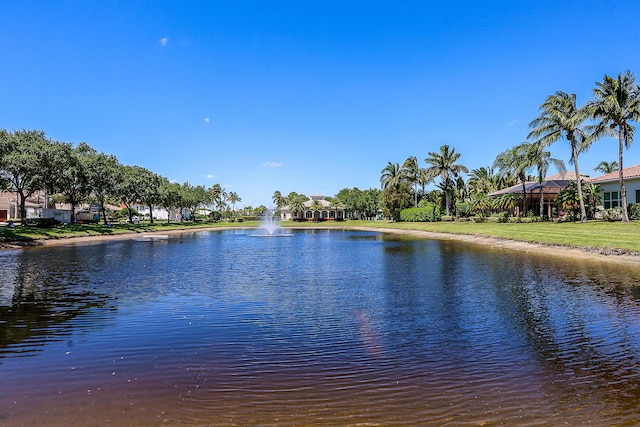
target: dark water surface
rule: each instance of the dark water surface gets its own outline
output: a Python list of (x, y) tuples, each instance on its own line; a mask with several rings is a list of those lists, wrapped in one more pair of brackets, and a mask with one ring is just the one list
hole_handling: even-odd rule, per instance
[(0, 253), (0, 426), (29, 425), (64, 426), (152, 426), (156, 425), (279, 426), (327, 425), (331, 426), (590, 425), (638, 425), (640, 419), (640, 269), (557, 259), (436, 240), (423, 240), (365, 232), (307, 231), (283, 238), (252, 237), (239, 231), (192, 233), (157, 241), (124, 241)]

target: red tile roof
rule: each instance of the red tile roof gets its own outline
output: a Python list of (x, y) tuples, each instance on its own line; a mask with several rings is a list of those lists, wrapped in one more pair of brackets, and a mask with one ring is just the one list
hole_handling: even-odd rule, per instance
[[(596, 177), (586, 180), (589, 182), (598, 183), (605, 182), (618, 181), (619, 177), (619, 171), (615, 171), (598, 177)], [(623, 174), (625, 179), (629, 178), (640, 177), (640, 165), (636, 165), (623, 169)]]

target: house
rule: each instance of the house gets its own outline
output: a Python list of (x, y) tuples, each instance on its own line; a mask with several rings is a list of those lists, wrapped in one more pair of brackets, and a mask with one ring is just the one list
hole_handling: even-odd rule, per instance
[[(615, 171), (601, 176), (589, 179), (588, 182), (599, 185), (600, 189), (600, 194), (603, 208), (607, 209), (619, 207), (621, 202), (619, 176), (619, 172)], [(636, 165), (623, 169), (625, 188), (627, 199), (627, 204), (640, 203), (640, 165)]]
[[(0, 194), (0, 222), (5, 222), (11, 218), (20, 218), (20, 207), (19, 196), (13, 192), (2, 191)], [(27, 218), (41, 217), (44, 204), (44, 193), (39, 192), (26, 199), (25, 204)]]
[[(552, 217), (553, 209), (557, 207), (555, 200), (559, 192), (564, 190), (569, 183), (576, 180), (576, 173), (567, 171), (551, 175), (545, 178), (541, 184), (536, 181), (529, 181), (524, 183), (526, 202), (526, 211), (532, 211), (538, 214), (540, 210), (540, 190), (542, 186), (544, 204), (544, 210), (547, 216)], [(520, 183), (516, 185), (488, 194), (490, 197), (497, 198), (505, 194), (510, 193), (520, 196), (523, 194), (523, 185)], [(589, 177), (585, 175), (581, 175), (583, 180)], [(515, 209), (521, 210), (522, 205)]]
[(290, 211), (289, 206), (283, 206), (280, 210), (282, 220), (294, 220), (298, 219), (313, 220), (344, 220), (344, 208), (342, 207), (336, 206), (324, 198), (324, 195), (312, 195), (310, 199), (304, 202), (305, 209), (304, 213)]

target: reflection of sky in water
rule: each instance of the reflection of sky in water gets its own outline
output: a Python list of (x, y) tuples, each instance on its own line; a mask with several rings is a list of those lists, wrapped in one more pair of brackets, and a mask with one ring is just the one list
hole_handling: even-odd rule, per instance
[[(0, 255), (0, 271), (8, 273), (1, 289), (5, 346), (0, 349), (0, 373), (6, 386), (0, 397), (9, 398), (22, 394), (48, 402), (56, 392), (71, 394), (87, 389), (116, 401), (124, 390), (170, 408), (174, 389), (189, 402), (185, 410), (221, 415), (232, 413), (245, 423), (269, 423), (269, 409), (295, 389), (298, 404), (292, 413), (315, 413), (319, 407), (341, 407), (327, 417), (340, 420), (340, 412), (379, 414), (364, 421), (389, 422), (413, 415), (413, 422), (448, 419), (439, 408), (453, 408), (448, 416), (461, 422), (482, 422), (483, 410), (509, 417), (524, 413), (536, 422), (549, 417), (574, 423), (577, 413), (601, 420), (627, 420), (640, 391), (640, 309), (634, 292), (640, 279), (637, 269), (539, 257), (528, 253), (497, 252), (463, 244), (378, 235), (370, 232), (304, 231), (283, 239), (251, 238), (242, 230), (193, 234), (160, 242), (126, 241), (81, 247), (35, 249)], [(263, 407), (265, 411), (260, 420), (245, 417)], [(3, 410), (22, 415), (21, 406)], [(46, 386), (34, 387), (46, 378)]]

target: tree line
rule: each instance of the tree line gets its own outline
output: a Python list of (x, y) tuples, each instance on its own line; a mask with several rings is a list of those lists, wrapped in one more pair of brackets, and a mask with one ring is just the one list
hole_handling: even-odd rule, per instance
[[(442, 145), (438, 152), (429, 152), (424, 161), (427, 167), (421, 168), (416, 157), (409, 157), (402, 164), (391, 162), (381, 171), (382, 203), (387, 216), (398, 219), (401, 210), (413, 204), (416, 208), (421, 200), (443, 203), (446, 215), (455, 213), (457, 199), (468, 203), (471, 209), (482, 211), (495, 207), (509, 209), (522, 202), (522, 211), (526, 212), (526, 199), (525, 184), (529, 181), (536, 181), (541, 184), (551, 166), (561, 171), (566, 171), (564, 161), (552, 157), (548, 147), (559, 141), (567, 141), (571, 151), (569, 161), (574, 167), (576, 181), (557, 197), (564, 204), (579, 206), (579, 218), (584, 223), (588, 217), (585, 201), (592, 200), (597, 196), (597, 188), (582, 181), (579, 166), (579, 155), (590, 148), (593, 143), (605, 137), (617, 138), (617, 161), (601, 162), (594, 170), (606, 173), (618, 171), (621, 201), (620, 215), (623, 222), (629, 222), (623, 172), (623, 153), (633, 142), (636, 124), (640, 119), (640, 88), (632, 72), (627, 71), (615, 77), (605, 75), (593, 90), (593, 99), (578, 107), (575, 94), (559, 91), (547, 97), (538, 110), (540, 115), (529, 123), (530, 130), (525, 141), (497, 155), (493, 165), (471, 170), (459, 162), (460, 154), (448, 145)], [(522, 185), (523, 196), (520, 201), (512, 194), (506, 194), (498, 200), (489, 199), (488, 194), (518, 184)], [(543, 216), (544, 194), (540, 185), (540, 216)], [(436, 183), (437, 190), (428, 193), (423, 190), (429, 183)], [(468, 173), (468, 181), (464, 181), (463, 173)]]
[(127, 208), (128, 219), (132, 223), (134, 212), (133, 206), (139, 204), (149, 207), (151, 224), (153, 221), (153, 209), (157, 207), (180, 212), (181, 220), (188, 211), (194, 219), (196, 211), (203, 206), (211, 206), (219, 217), (228, 210), (228, 204), (234, 205), (242, 200), (236, 192), (227, 192), (218, 183), (209, 188), (191, 185), (187, 182), (179, 184), (140, 166), (122, 165), (115, 156), (99, 152), (83, 142), (74, 147), (71, 143), (54, 141), (46, 137), (44, 131), (34, 130), (9, 131), (2, 129), (0, 133), (0, 190), (17, 193), (21, 220), (26, 219), (26, 200), (37, 192), (44, 191), (53, 202), (68, 203), (71, 207), (71, 221), (75, 223), (75, 209), (84, 202), (98, 205), (103, 223), (108, 224), (106, 204), (124, 204)]

